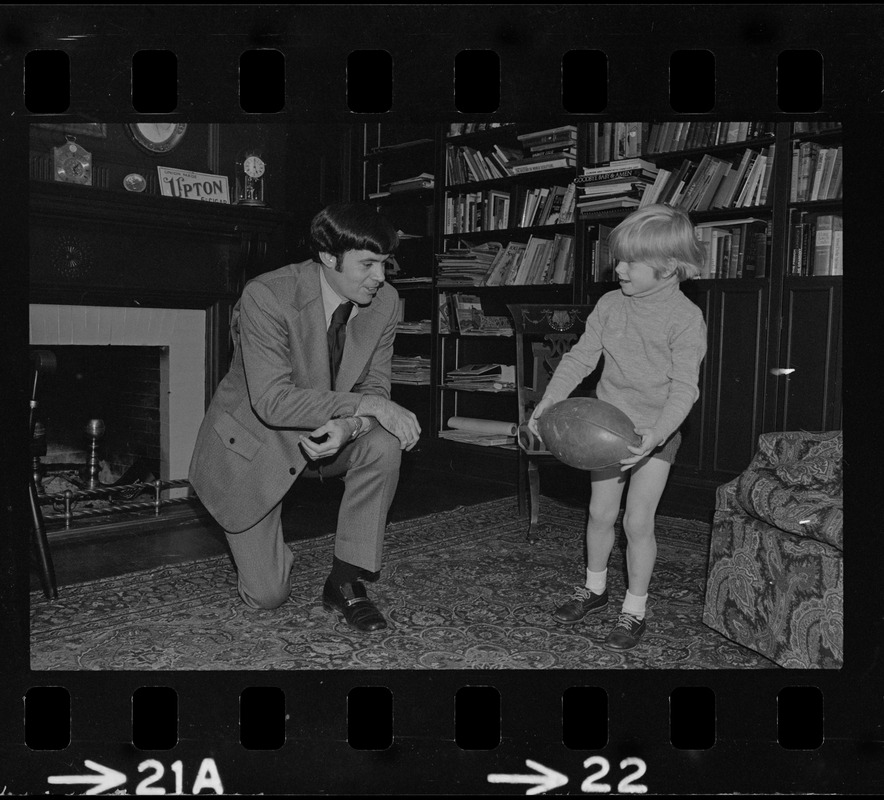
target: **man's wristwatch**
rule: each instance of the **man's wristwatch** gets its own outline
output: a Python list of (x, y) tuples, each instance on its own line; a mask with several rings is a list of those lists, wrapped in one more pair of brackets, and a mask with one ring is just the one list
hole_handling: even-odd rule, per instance
[(362, 432), (364, 427), (364, 418), (360, 416), (355, 416), (350, 418), (354, 423), (354, 429), (351, 435), (350, 439), (353, 440), (359, 436)]

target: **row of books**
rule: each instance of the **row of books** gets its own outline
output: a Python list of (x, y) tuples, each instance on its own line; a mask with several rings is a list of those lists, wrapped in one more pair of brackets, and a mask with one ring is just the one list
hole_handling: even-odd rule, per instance
[(651, 124), (647, 136), (643, 152), (650, 153), (676, 152), (682, 150), (699, 149), (741, 142), (774, 135), (775, 127), (773, 122), (744, 121), (716, 122), (712, 121), (673, 121)]
[(511, 192), (497, 190), (488, 190), (481, 192), (470, 192), (447, 195), (445, 203), (444, 232), (448, 235), (473, 232), (502, 230), (512, 227), (528, 227), (568, 223), (573, 221), (575, 210), (575, 190), (573, 184), (563, 186), (539, 187), (527, 190), (521, 197), (521, 205), (511, 217)]
[(445, 333), (456, 332), (462, 334), (482, 336), (512, 336), (514, 331), (511, 318), (503, 315), (489, 315), (484, 312), (480, 296), (456, 292), (448, 295), (448, 308), (445, 315), (446, 328)]
[(790, 201), (799, 202), (838, 199), (842, 196), (843, 177), (842, 156), (842, 147), (825, 147), (816, 142), (806, 141), (794, 145), (792, 153), (792, 164), (790, 192)]
[(695, 224), (695, 232), (705, 252), (704, 268), (698, 278), (742, 278), (765, 277), (767, 269), (770, 235), (770, 227), (768, 221), (754, 218)]
[(429, 385), (431, 374), (430, 359), (422, 356), (411, 356), (393, 355), (391, 369), (391, 379), (393, 383), (420, 385)]
[(666, 122), (662, 123), (634, 122), (590, 123), (587, 146), (587, 156), (590, 164), (637, 157), (647, 153), (662, 153), (734, 143), (772, 135), (774, 131), (773, 123), (755, 122)]
[[(465, 285), (484, 286), (538, 285), (549, 284), (568, 284), (574, 277), (574, 235), (556, 233), (551, 239), (532, 234), (526, 242), (511, 241), (504, 246), (499, 243), (485, 243), (475, 248), (461, 248), (437, 255), (438, 285), (443, 286)], [(492, 259), (488, 259), (489, 245), (495, 245), (499, 248)], [(477, 254), (472, 252), (480, 248), (486, 248)]]
[(601, 122), (590, 123), (588, 131), (587, 148), (587, 157), (589, 162), (595, 164), (640, 156), (644, 151), (650, 126), (649, 122)]
[(494, 144), (487, 147), (485, 153), (474, 147), (466, 145), (446, 147), (446, 185), (458, 185), (507, 177), (511, 174), (506, 165), (510, 160), (520, 157), (520, 151)]
[(448, 146), (446, 150), (446, 185), (457, 185), (552, 169), (576, 167), (577, 153), (577, 130), (575, 126), (563, 126), (558, 128), (518, 135), (519, 147), (496, 143), (485, 146), (484, 151), (470, 145)]
[(591, 264), (591, 272), (594, 283), (614, 281), (614, 261), (609, 249), (609, 238), (614, 227), (600, 223), (594, 225), (595, 238), (587, 242)]
[(550, 187), (539, 187), (528, 190), (525, 194), (524, 200), (519, 218), (518, 227), (529, 227), (558, 224), (566, 224), (573, 221), (575, 212), (576, 188), (572, 182), (565, 186), (557, 185)]
[[(695, 233), (705, 252), (704, 267), (698, 278), (739, 278), (762, 277), (766, 274), (770, 243), (770, 226), (766, 220), (754, 218), (746, 218), (734, 220), (695, 224)], [(614, 227), (599, 223), (592, 229), (595, 234), (588, 247), (588, 254), (591, 260), (591, 272), (594, 282), (609, 282), (614, 280), (614, 262), (609, 246), (609, 238)]]
[(841, 214), (802, 212), (793, 213), (790, 228), (790, 256), (789, 269), (791, 275), (804, 276), (843, 275), (843, 222)]
[(774, 147), (770, 146), (759, 150), (749, 148), (732, 159), (723, 159), (706, 153), (698, 162), (686, 158), (680, 166), (671, 170), (660, 168), (653, 185), (642, 195), (641, 206), (653, 203), (663, 203), (683, 209), (689, 212), (762, 206), (767, 204), (774, 163)]

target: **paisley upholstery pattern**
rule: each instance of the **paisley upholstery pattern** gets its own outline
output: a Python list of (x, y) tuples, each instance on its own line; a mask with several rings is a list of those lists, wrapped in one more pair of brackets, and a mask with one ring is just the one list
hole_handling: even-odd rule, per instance
[(805, 432), (766, 433), (759, 437), (757, 453), (744, 473), (718, 489), (711, 544), (703, 621), (716, 630), (788, 668), (839, 668), (843, 662), (843, 578), (842, 433), (837, 431), (817, 433)]

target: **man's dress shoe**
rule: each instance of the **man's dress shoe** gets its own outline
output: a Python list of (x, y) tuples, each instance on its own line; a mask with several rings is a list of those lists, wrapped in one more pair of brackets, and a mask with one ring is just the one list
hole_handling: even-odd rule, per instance
[(373, 603), (368, 597), (364, 586), (357, 581), (336, 586), (328, 579), (325, 584), (322, 599), (324, 608), (329, 611), (335, 610), (343, 616), (348, 625), (359, 631), (368, 632), (386, 628), (387, 624), (383, 616)]

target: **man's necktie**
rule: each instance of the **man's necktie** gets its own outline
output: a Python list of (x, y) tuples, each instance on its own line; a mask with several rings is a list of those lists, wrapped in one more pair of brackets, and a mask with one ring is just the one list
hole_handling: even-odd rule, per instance
[(346, 336), (346, 326), (353, 306), (352, 302), (345, 302), (338, 306), (333, 314), (328, 331), (329, 366), (331, 379), (331, 389), (335, 386), (336, 378), (343, 354)]

